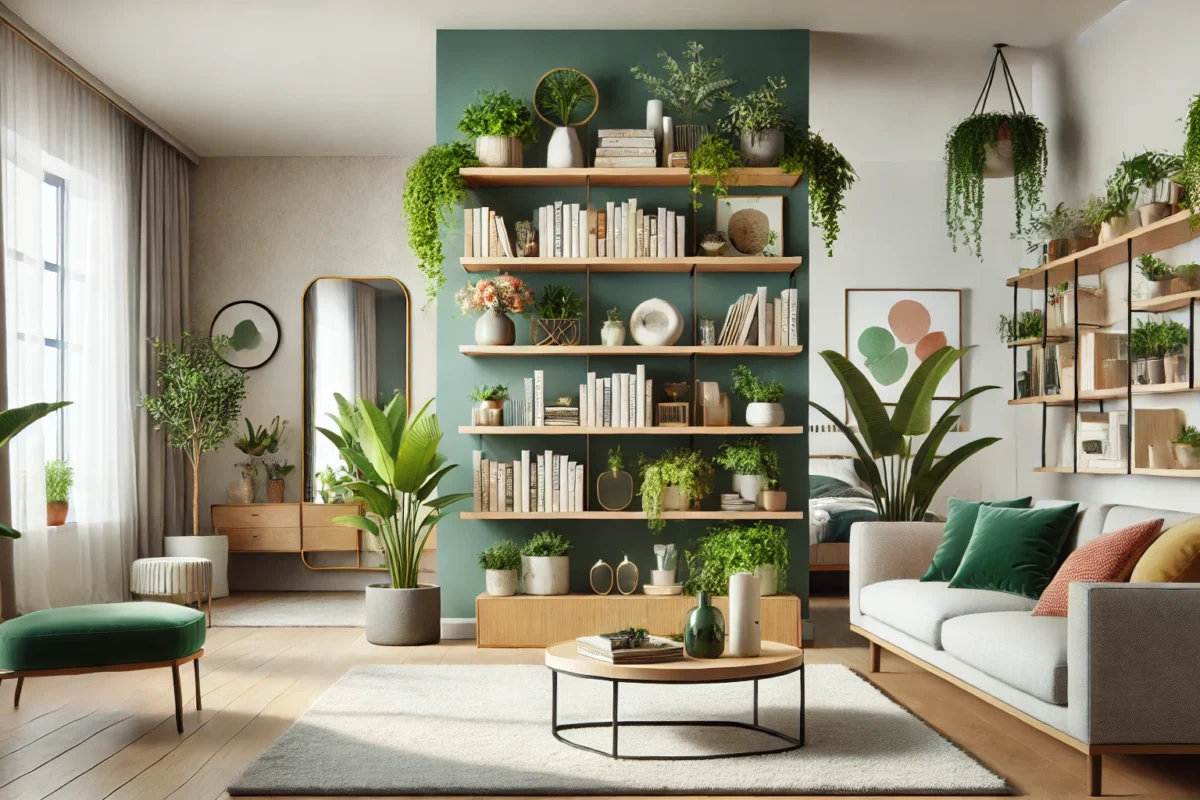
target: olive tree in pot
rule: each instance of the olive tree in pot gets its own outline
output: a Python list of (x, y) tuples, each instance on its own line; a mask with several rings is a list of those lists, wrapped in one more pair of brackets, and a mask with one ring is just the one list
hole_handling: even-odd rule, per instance
[[(6, 445), (18, 434), (35, 422), (65, 406), (70, 405), (70, 401), (50, 403), (36, 403), (21, 407), (8, 409), (0, 412), (0, 450)], [(21, 538), (21, 533), (8, 525), (0, 522), (0, 537), (11, 539)], [(47, 490), (48, 497), (50, 493), (48, 485)]]
[(179, 344), (156, 338), (150, 342), (158, 361), (157, 396), (143, 396), (142, 404), (157, 430), (164, 430), (171, 446), (184, 451), (192, 468), (192, 536), (181, 535), (164, 537), (166, 556), (206, 558), (213, 563), (212, 598), (228, 597), (228, 541), (225, 535), (201, 536), (199, 528), (199, 488), (200, 464), (203, 453), (215, 451), (233, 434), (246, 392), (246, 376), (244, 372), (227, 364), (219, 354), (231, 345), (227, 337), (209, 338), (185, 332)]
[(781, 382), (773, 380), (764, 380), (756, 377), (746, 365), (740, 364), (731, 370), (733, 377), (731, 392), (748, 403), (746, 410), (746, 424), (753, 427), (778, 427), (783, 425), (785, 418), (782, 402), (785, 390)]
[(475, 153), (481, 165), (487, 167), (523, 167), (523, 147), (536, 143), (538, 138), (538, 127), (532, 113), (525, 103), (507, 91), (482, 90), (478, 93), (477, 100), (466, 107), (456, 129), (475, 140)]
[(714, 459), (715, 464), (732, 473), (732, 489), (744, 499), (754, 503), (762, 510), (782, 510), (786, 505), (786, 493), (774, 489), (778, 486), (780, 471), (779, 454), (769, 446), (769, 437), (743, 437), (734, 444), (723, 443)]
[(485, 572), (485, 584), (487, 594), (493, 596), (511, 596), (516, 594), (518, 583), (518, 572), (522, 562), (519, 548), (510, 540), (502, 540), (481, 552), (479, 556), (479, 565)]
[(572, 545), (555, 532), (547, 530), (537, 533), (520, 548), (521, 577), (524, 594), (532, 595), (564, 595), (570, 592), (568, 551)]
[(432, 498), (440, 480), (454, 468), (437, 449), (442, 437), (436, 414), (425, 414), (432, 398), (409, 420), (405, 395), (397, 394), (383, 410), (361, 396), (353, 406), (342, 395), (335, 395), (339, 412), (334, 418), (338, 431), (318, 428), (338, 449), (355, 479), (344, 485), (353, 500), (363, 503), (371, 516), (351, 515), (336, 517), (334, 523), (371, 532), (381, 544), (390, 582), (370, 585), (366, 588), (365, 636), (370, 643), (385, 645), (415, 645), (435, 643), (440, 640), (440, 586), (419, 584), (420, 559), (427, 536), (451, 505), (471, 497), (471, 493), (458, 493)]
[(731, 101), (725, 116), (718, 123), (718, 129), (738, 136), (743, 164), (752, 167), (769, 167), (778, 165), (784, 149), (783, 115), (787, 105), (779, 96), (779, 90), (787, 88), (786, 79), (782, 76), (778, 78), (767, 77), (767, 84)]

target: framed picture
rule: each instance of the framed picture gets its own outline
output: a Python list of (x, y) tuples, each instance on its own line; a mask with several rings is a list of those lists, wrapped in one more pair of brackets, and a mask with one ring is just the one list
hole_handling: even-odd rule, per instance
[(279, 344), (280, 334), (278, 323), (272, 312), (265, 305), (252, 301), (235, 301), (224, 306), (214, 317), (210, 330), (210, 337), (225, 336), (231, 340), (231, 346), (220, 355), (231, 366), (246, 370), (262, 367), (273, 356)]
[[(962, 347), (961, 289), (846, 289), (845, 294), (845, 356), (862, 371), (885, 404), (896, 404), (909, 378), (923, 360), (944, 346)], [(962, 371), (960, 361), (949, 371), (936, 390), (935, 399), (953, 399), (960, 397), (962, 392)]]
[(770, 256), (781, 256), (784, 252), (783, 229), (783, 199), (782, 195), (748, 196), (739, 195), (718, 198), (716, 202), (716, 231), (724, 236), (729, 245), (722, 255), (735, 256), (755, 255)]

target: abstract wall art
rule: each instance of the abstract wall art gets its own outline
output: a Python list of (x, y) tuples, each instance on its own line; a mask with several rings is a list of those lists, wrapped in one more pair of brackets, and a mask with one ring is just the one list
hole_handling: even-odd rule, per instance
[(280, 332), (277, 320), (271, 311), (262, 304), (252, 301), (235, 301), (225, 306), (215, 315), (210, 330), (210, 337), (225, 336), (230, 338), (230, 347), (220, 354), (229, 365), (242, 369), (254, 369), (262, 366), (273, 356), (279, 344)]

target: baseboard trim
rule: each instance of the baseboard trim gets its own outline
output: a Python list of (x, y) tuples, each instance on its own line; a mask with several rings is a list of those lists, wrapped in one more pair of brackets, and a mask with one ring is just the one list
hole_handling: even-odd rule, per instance
[(441, 638), (451, 640), (474, 640), (476, 636), (476, 618), (441, 618)]

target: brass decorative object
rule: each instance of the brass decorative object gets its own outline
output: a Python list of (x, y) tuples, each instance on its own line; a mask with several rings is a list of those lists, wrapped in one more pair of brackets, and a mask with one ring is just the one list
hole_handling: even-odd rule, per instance
[(574, 72), (583, 76), (591, 86), (594, 99), (591, 111), (583, 120), (574, 123), (569, 120), (562, 120), (563, 125), (571, 127), (577, 127), (585, 125), (592, 119), (598, 109), (600, 93), (594, 81), (580, 70), (569, 67), (557, 67), (543, 74), (535, 86), (533, 97), (534, 111), (541, 120), (552, 127), (557, 127), (556, 123), (543, 115), (541, 108), (542, 85), (547, 78), (556, 73), (564, 71)]
[(631, 504), (634, 492), (634, 481), (631, 475), (623, 470), (605, 470), (597, 477), (596, 498), (602, 508), (608, 511), (622, 511)]
[[(607, 595), (612, 591), (615, 581), (615, 575), (612, 567), (601, 559), (594, 564), (589, 572), (589, 582), (590, 586), (595, 593), (601, 595)], [(607, 585), (602, 589), (598, 586), (598, 582), (603, 585), (605, 574), (607, 570)]]
[(530, 337), (532, 345), (539, 346), (567, 346), (579, 344), (581, 332), (580, 320), (576, 319), (548, 319), (538, 318), (531, 321)]
[[(637, 566), (629, 560), (627, 554), (618, 566), (616, 570), (616, 583), (618, 591), (624, 595), (632, 595), (637, 589), (639, 584), (640, 574)], [(629, 574), (632, 570), (632, 576)]]

